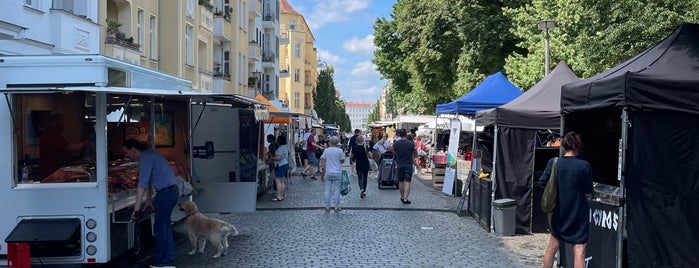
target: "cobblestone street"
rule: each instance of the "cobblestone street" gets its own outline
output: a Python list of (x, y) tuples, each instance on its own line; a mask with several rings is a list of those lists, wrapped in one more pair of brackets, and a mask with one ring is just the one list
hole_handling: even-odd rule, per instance
[(177, 267), (540, 267), (546, 235), (540, 234), (502, 238), (487, 232), (469, 216), (458, 217), (454, 212), (460, 198), (447, 196), (431, 186), (430, 174), (414, 176), (410, 198), (413, 203), (409, 205), (400, 203), (398, 190), (391, 187), (379, 191), (374, 175), (370, 174), (366, 198), (360, 199), (356, 182), (353, 181), (352, 192), (341, 199), (342, 212), (325, 212), (323, 204), (323, 182), (294, 176), (290, 179), (286, 198), (280, 202), (271, 202), (272, 194), (266, 194), (258, 197), (257, 212), (222, 215), (210, 215), (230, 222), (239, 228), (240, 236), (229, 238), (230, 246), (228, 255), (213, 260), (214, 248), (207, 247), (204, 254), (188, 256), (189, 246), (183, 236), (184, 230), (182, 225), (175, 226), (177, 245)]

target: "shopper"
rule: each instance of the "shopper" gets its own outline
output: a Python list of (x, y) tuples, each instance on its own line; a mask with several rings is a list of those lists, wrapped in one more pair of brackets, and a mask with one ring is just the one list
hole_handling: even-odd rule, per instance
[[(270, 174), (270, 177), (274, 178), (274, 173), (275, 163), (273, 159), (273, 158), (278, 147), (275, 136), (272, 134), (267, 134), (266, 139), (269, 144), (267, 148), (267, 151), (265, 155), (265, 161), (268, 165), (268, 169)], [(274, 185), (274, 189), (276, 192), (276, 185)]]
[[(175, 255), (174, 242), (171, 223), (171, 217), (172, 211), (177, 203), (179, 195), (176, 178), (172, 169), (169, 163), (162, 155), (133, 139), (128, 139), (124, 143), (122, 148), (126, 156), (132, 161), (137, 161), (139, 164), (139, 176), (134, 209), (130, 218), (133, 220), (143, 217), (141, 210), (141, 205), (144, 195), (146, 199), (145, 204), (143, 209), (147, 211), (151, 209), (155, 212), (154, 218), (153, 231), (155, 238), (155, 254), (154, 259), (155, 263), (150, 267), (174, 267)], [(155, 190), (156, 194), (151, 202), (152, 195), (151, 190)]]
[(277, 190), (277, 196), (271, 201), (282, 201), (285, 196), (285, 189), (284, 178), (286, 177), (288, 169), (288, 162), (289, 150), (287, 145), (286, 136), (280, 135), (277, 139), (278, 146), (274, 153), (273, 159), (275, 167), (275, 183)]
[(324, 195), (326, 213), (330, 210), (331, 200), (332, 199), (335, 211), (340, 211), (340, 187), (342, 175), (342, 170), (341, 166), (345, 160), (345, 156), (341, 149), (337, 147), (339, 140), (337, 137), (330, 137), (329, 146), (324, 152), (320, 159), (321, 173), (321, 180), (325, 182), (325, 190)]
[(357, 175), (360, 192), (360, 198), (364, 198), (366, 195), (367, 183), (369, 167), (369, 160), (368, 160), (371, 156), (367, 149), (365, 145), (363, 136), (359, 135), (356, 139), (356, 143), (351, 150), (350, 161), (356, 162), (355, 169)]
[(306, 140), (306, 154), (308, 159), (308, 163), (303, 172), (302, 173), (303, 179), (307, 176), (311, 176), (311, 179), (318, 179), (315, 177), (316, 163), (317, 159), (315, 154), (317, 149), (325, 149), (317, 144), (315, 140), (315, 134), (311, 131)]
[(405, 204), (410, 204), (413, 203), (409, 200), (410, 186), (413, 174), (414, 160), (416, 156), (415, 143), (407, 138), (407, 131), (404, 129), (398, 129), (397, 132), (399, 139), (393, 143), (393, 147), (395, 154), (396, 174), (399, 184), (399, 188), (401, 196), (401, 201)]
[[(357, 142), (356, 141), (357, 137), (362, 136), (362, 132), (360, 129), (356, 129), (354, 130), (354, 134), (350, 139), (348, 145), (348, 154), (351, 155), (353, 147), (355, 146)], [(354, 162), (350, 157), (350, 164), (354, 169)]]
[[(558, 202), (551, 216), (549, 242), (544, 255), (544, 267), (552, 267), (554, 256), (558, 250), (561, 242), (574, 244), (574, 267), (579, 268), (585, 267), (585, 260), (586, 245), (589, 235), (589, 205), (585, 196), (593, 192), (592, 177), (592, 172), (589, 162), (576, 158), (583, 146), (580, 134), (573, 132), (569, 132), (564, 137), (561, 145), (564, 152), (563, 156), (557, 160)], [(551, 159), (540, 179), (539, 183), (543, 188), (548, 181), (553, 167), (554, 159)]]

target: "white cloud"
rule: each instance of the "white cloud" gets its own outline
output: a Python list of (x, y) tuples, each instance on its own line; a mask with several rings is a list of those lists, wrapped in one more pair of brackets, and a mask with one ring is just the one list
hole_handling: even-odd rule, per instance
[(331, 66), (337, 66), (341, 64), (345, 63), (345, 59), (344, 59), (339, 56), (333, 54), (329, 51), (320, 49), (318, 49), (317, 56), (318, 59), (326, 62)]
[(375, 49), (374, 42), (374, 35), (368, 35), (361, 39), (355, 37), (343, 43), (343, 50), (353, 53), (364, 53), (362, 54), (372, 55)]
[(379, 75), (379, 74), (376, 69), (376, 66), (369, 61), (364, 61), (356, 64), (352, 70), (351, 73), (354, 77), (365, 77), (365, 78), (369, 76), (374, 77)]
[(308, 23), (309, 27), (313, 30), (316, 30), (329, 23), (337, 23), (351, 20), (350, 14), (364, 9), (369, 6), (369, 0), (320, 0), (309, 15), (304, 15), (304, 17)]

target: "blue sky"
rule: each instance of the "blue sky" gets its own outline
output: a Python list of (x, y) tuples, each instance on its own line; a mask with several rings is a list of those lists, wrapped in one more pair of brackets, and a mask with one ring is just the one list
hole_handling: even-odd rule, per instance
[(379, 96), (382, 88), (388, 81), (383, 80), (371, 61), (374, 49), (373, 40), (373, 25), (377, 18), (382, 17), (388, 18), (395, 0), (287, 0), (297, 12), (303, 15), (316, 39), (315, 46), (318, 50), (318, 58), (326, 62), (335, 68), (334, 79), (336, 89), (340, 90), (342, 99), (346, 102), (362, 102), (375, 103)]

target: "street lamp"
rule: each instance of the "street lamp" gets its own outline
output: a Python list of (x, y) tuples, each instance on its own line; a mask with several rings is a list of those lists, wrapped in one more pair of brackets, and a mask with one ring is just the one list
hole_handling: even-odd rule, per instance
[(545, 31), (545, 74), (548, 75), (550, 67), (550, 56), (549, 41), (550, 37), (549, 34), (549, 30), (554, 29), (556, 26), (556, 22), (553, 20), (542, 20), (537, 23), (539, 30)]

